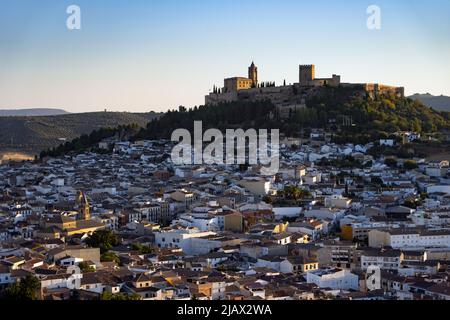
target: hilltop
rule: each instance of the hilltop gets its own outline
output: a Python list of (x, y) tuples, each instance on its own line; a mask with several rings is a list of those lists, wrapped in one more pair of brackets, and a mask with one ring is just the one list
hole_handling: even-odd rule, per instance
[(373, 98), (369, 97), (355, 96), (351, 88), (335, 87), (324, 87), (306, 98), (306, 107), (297, 109), (288, 110), (288, 117), (281, 117), (281, 109), (276, 107), (269, 101), (246, 102), (242, 101), (197, 107), (189, 110), (183, 107), (166, 113), (159, 119), (153, 120), (138, 134), (137, 138), (155, 139), (160, 138), (169, 138), (172, 131), (177, 128), (193, 129), (193, 120), (202, 120), (204, 129), (213, 128), (225, 129), (230, 128), (277, 128), (287, 136), (300, 136), (302, 131), (305, 135), (313, 128), (325, 129), (335, 134), (334, 139), (340, 142), (366, 143), (399, 131), (412, 131), (424, 133), (433, 133), (450, 128), (450, 113), (438, 112), (417, 101), (392, 94), (387, 94)]
[(23, 117), (38, 116), (51, 116), (68, 114), (69, 113), (62, 109), (46, 108), (34, 108), (32, 109), (10, 109), (0, 110), (0, 117), (15, 117), (19, 116)]
[(414, 100), (417, 100), (430, 107), (433, 108), (438, 111), (443, 111), (450, 112), (450, 97), (442, 95), (438, 96), (435, 96), (428, 93), (424, 94), (418, 94), (418, 93), (408, 97)]
[(9, 152), (18, 152), (33, 155), (38, 154), (43, 150), (57, 146), (63, 142), (72, 140), (84, 134), (88, 134), (97, 129), (110, 127), (114, 128), (123, 125), (137, 124), (139, 126), (144, 127), (151, 120), (160, 115), (154, 112), (148, 113), (102, 112), (89, 113), (69, 114), (50, 116), (28, 117), (0, 117), (0, 155)]

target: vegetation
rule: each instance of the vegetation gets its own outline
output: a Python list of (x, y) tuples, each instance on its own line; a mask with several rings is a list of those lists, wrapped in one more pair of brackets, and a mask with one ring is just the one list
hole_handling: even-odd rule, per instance
[(406, 199), (403, 204), (403, 206), (413, 209), (417, 209), (420, 205), (422, 205), (423, 200), (422, 202), (421, 198), (409, 198), (411, 199)]
[(82, 272), (83, 273), (95, 272), (95, 268), (89, 265), (87, 262), (83, 261), (78, 264), (78, 266)]
[(130, 295), (121, 293), (117, 294), (112, 294), (107, 292), (103, 292), (100, 296), (100, 300), (104, 300), (123, 301), (127, 301), (140, 300), (143, 298), (137, 294), (132, 294)]
[(28, 275), (19, 282), (14, 283), (5, 289), (1, 297), (2, 299), (9, 300), (23, 301), (26, 300), (36, 300), (39, 298), (40, 282), (36, 276)]
[(408, 160), (404, 162), (403, 167), (404, 169), (409, 170), (413, 170), (418, 168), (418, 166), (416, 162), (411, 160)]
[(111, 252), (106, 252), (101, 255), (101, 262), (115, 262), (119, 264), (120, 263), (120, 259), (119, 258), (115, 253)]
[(152, 247), (143, 245), (139, 243), (133, 243), (132, 245), (132, 249), (139, 252), (141, 254), (149, 254), (154, 252), (155, 251)]
[(153, 112), (147, 113), (106, 112), (105, 112), (95, 112), (91, 113), (69, 114), (49, 116), (15, 117), (0, 117), (0, 151), (6, 150), (11, 151), (18, 151), (29, 154), (38, 154), (43, 150), (50, 149), (59, 145), (63, 139), (70, 141), (84, 134), (90, 134), (93, 130), (97, 130), (101, 128), (114, 128), (120, 125), (126, 126), (127, 125), (136, 124), (140, 127), (144, 127), (150, 120), (159, 116), (159, 114)]
[[(61, 156), (66, 154), (70, 152), (82, 152), (88, 149), (95, 148), (97, 147), (98, 143), (107, 138), (110, 138), (116, 136), (120, 137), (127, 136), (131, 136), (133, 132), (136, 132), (139, 127), (137, 124), (130, 124), (132, 125), (119, 126), (115, 128), (101, 128), (97, 130), (92, 131), (89, 135), (83, 135), (80, 137), (76, 138), (69, 142), (67, 142), (49, 150), (41, 152), (40, 157), (43, 158), (48, 156), (53, 157)], [(96, 150), (96, 152), (102, 152), (102, 150)]]
[(416, 132), (432, 132), (445, 127), (449, 126), (441, 114), (426, 106), (419, 102), (405, 98), (400, 98), (394, 95), (384, 95), (375, 99), (358, 97), (353, 97), (352, 88), (329, 88), (320, 94), (313, 97), (306, 103), (310, 107), (316, 109), (318, 117), (315, 123), (325, 125), (326, 120), (334, 119), (338, 120), (343, 116), (349, 116), (356, 127), (368, 132), (372, 131), (383, 132), (394, 132), (402, 130), (412, 130)]
[(107, 252), (113, 247), (118, 245), (119, 243), (117, 236), (110, 230), (96, 230), (91, 236), (87, 238), (86, 243), (90, 246), (96, 248), (100, 248), (100, 252), (103, 254)]
[(301, 199), (310, 198), (311, 194), (308, 190), (302, 189), (296, 186), (287, 186), (283, 189), (285, 190), (280, 191), (278, 195), (285, 198), (286, 199), (290, 200), (294, 200), (296, 201)]
[(213, 127), (222, 130), (237, 128), (277, 128), (278, 126), (276, 121), (271, 120), (270, 114), (274, 112), (275, 108), (270, 102), (262, 102), (237, 102), (220, 104), (216, 106), (201, 106), (188, 110), (184, 107), (179, 107), (178, 111), (174, 110), (170, 110), (158, 119), (154, 119), (148, 123), (147, 127), (139, 132), (135, 139), (143, 138), (148, 139), (170, 139), (172, 132), (178, 128), (185, 128), (193, 133), (194, 121), (203, 121), (203, 131)]
[(393, 168), (397, 167), (397, 160), (396, 160), (393, 158), (386, 158), (385, 160), (385, 164), (390, 167)]
[(302, 200), (307, 199), (312, 197), (311, 193), (308, 190), (300, 188), (296, 186), (291, 185), (285, 187), (282, 191), (278, 191), (277, 195), (272, 197), (267, 196), (263, 198), (264, 202), (278, 206), (294, 206), (299, 204)]

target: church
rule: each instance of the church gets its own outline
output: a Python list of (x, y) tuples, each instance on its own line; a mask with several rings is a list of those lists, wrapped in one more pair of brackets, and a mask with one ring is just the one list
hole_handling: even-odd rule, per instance
[(255, 88), (258, 86), (258, 72), (257, 68), (253, 61), (248, 70), (248, 78), (242, 77), (236, 77), (228, 78), (224, 80), (224, 87), (223, 92), (235, 92), (241, 90)]

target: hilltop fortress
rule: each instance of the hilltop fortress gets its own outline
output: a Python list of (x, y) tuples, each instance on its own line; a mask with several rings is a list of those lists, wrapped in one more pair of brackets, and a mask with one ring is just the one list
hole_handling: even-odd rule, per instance
[(299, 65), (299, 82), (289, 85), (276, 86), (274, 82), (258, 83), (258, 69), (253, 62), (248, 69), (248, 77), (235, 77), (224, 79), (224, 84), (223, 88), (214, 87), (212, 92), (205, 97), (205, 105), (215, 105), (221, 103), (239, 101), (254, 101), (269, 100), (281, 109), (293, 109), (305, 107), (305, 102), (307, 97), (327, 87), (344, 87), (352, 89), (354, 95), (367, 96), (375, 97), (381, 94), (391, 93), (404, 98), (404, 87), (399, 87), (389, 86), (381, 84), (359, 83), (341, 83), (341, 76), (333, 74), (331, 78), (316, 78), (315, 72), (316, 70), (315, 65)]

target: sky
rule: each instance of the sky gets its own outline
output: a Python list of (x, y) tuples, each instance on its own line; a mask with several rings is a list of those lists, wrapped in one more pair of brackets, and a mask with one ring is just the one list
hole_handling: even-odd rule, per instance
[[(205, 95), (216, 85), (222, 87), (224, 77), (247, 76), (247, 68), (253, 60), (258, 67), (260, 81), (298, 83), (298, 64), (315, 64), (318, 78), (340, 73), (343, 82), (365, 82), (404, 86), (407, 94), (425, 93), (450, 95), (450, 0), (344, 0), (340, 1), (328, 0), (123, 0), (0, 0), (0, 109), (37, 108), (62, 108), (70, 112), (83, 112), (104, 110), (137, 112), (164, 111), (183, 105), (189, 107), (203, 104)], [(65, 26), (69, 15), (65, 11), (70, 4), (81, 8), (81, 30), (70, 30)], [(376, 4), (381, 10), (381, 30), (367, 29), (367, 7)]]

